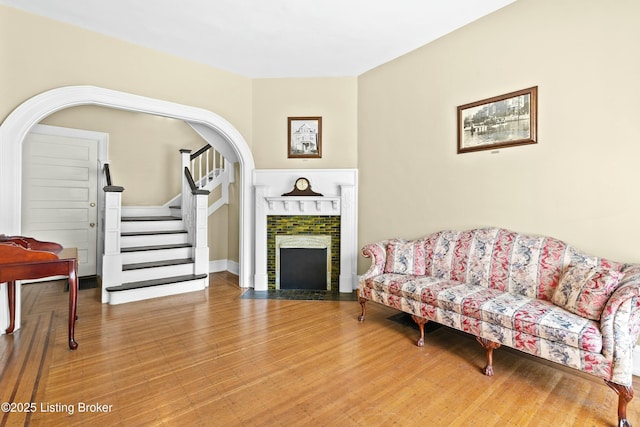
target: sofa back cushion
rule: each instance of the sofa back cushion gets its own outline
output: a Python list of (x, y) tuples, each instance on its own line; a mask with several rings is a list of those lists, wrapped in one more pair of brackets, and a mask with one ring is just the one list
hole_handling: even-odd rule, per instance
[(600, 321), (601, 314), (606, 303), (624, 275), (621, 271), (601, 266), (591, 266), (585, 263), (570, 264), (561, 278), (558, 287), (552, 297), (552, 302), (556, 305), (564, 308), (573, 313), (592, 320)]
[(572, 254), (564, 242), (549, 237), (523, 234), (499, 228), (483, 228), (464, 231), (446, 231), (435, 233), (425, 238), (425, 274), (479, 285), (543, 300), (551, 300), (562, 273), (571, 260)]
[(422, 241), (407, 241), (396, 239), (388, 241), (386, 252), (386, 262), (384, 270), (385, 273), (392, 273), (412, 275), (425, 275), (425, 267), (424, 244)]

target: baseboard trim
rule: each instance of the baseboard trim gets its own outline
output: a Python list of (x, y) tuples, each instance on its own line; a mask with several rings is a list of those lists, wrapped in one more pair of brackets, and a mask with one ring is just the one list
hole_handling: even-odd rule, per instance
[(228, 261), (227, 264), (227, 271), (228, 271), (236, 275), (239, 275), (240, 270), (240, 266), (238, 262), (234, 261)]
[(209, 262), (209, 272), (212, 273), (226, 271), (228, 271), (236, 275), (239, 275), (239, 263), (235, 261), (227, 260), (213, 260)]

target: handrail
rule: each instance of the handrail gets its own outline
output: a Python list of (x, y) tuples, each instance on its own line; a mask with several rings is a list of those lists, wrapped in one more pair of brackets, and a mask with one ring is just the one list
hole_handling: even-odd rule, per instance
[(188, 167), (185, 167), (184, 170), (185, 176), (189, 185), (190, 189), (193, 191), (197, 189), (197, 188), (194, 181), (190, 171)]
[(109, 165), (110, 164), (106, 163), (104, 165), (104, 170), (106, 178), (107, 186), (111, 186), (112, 184), (110, 170)]
[(107, 185), (102, 189), (106, 192), (123, 192), (124, 188), (120, 186), (115, 186), (112, 184), (112, 180), (110, 172), (109, 163), (105, 163), (103, 167), (104, 172)]
[(195, 195), (199, 194), (203, 194), (208, 195), (210, 192), (207, 190), (203, 190), (198, 188), (195, 183), (193, 178), (191, 172), (188, 167), (185, 167), (184, 170), (185, 176), (189, 186), (191, 190), (191, 193)]
[(208, 144), (198, 150), (194, 153), (190, 155), (190, 160), (193, 160), (201, 155), (207, 151), (212, 148), (212, 146)]

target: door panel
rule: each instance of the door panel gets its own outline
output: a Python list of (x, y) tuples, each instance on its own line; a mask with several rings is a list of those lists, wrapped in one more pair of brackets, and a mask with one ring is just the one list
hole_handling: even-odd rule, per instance
[(65, 136), (30, 133), (23, 143), (23, 167), (22, 234), (41, 240), (58, 242), (64, 246), (78, 248), (79, 260), (78, 270), (80, 276), (96, 275), (97, 209), (97, 158), (98, 148), (95, 139), (89, 139)]

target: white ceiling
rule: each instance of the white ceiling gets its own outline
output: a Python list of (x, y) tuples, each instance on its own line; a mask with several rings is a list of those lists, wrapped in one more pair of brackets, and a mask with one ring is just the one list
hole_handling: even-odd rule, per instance
[(0, 4), (4, 4), (144, 46), (253, 78), (356, 76), (413, 50), (515, 1), (511, 0), (0, 0)]

